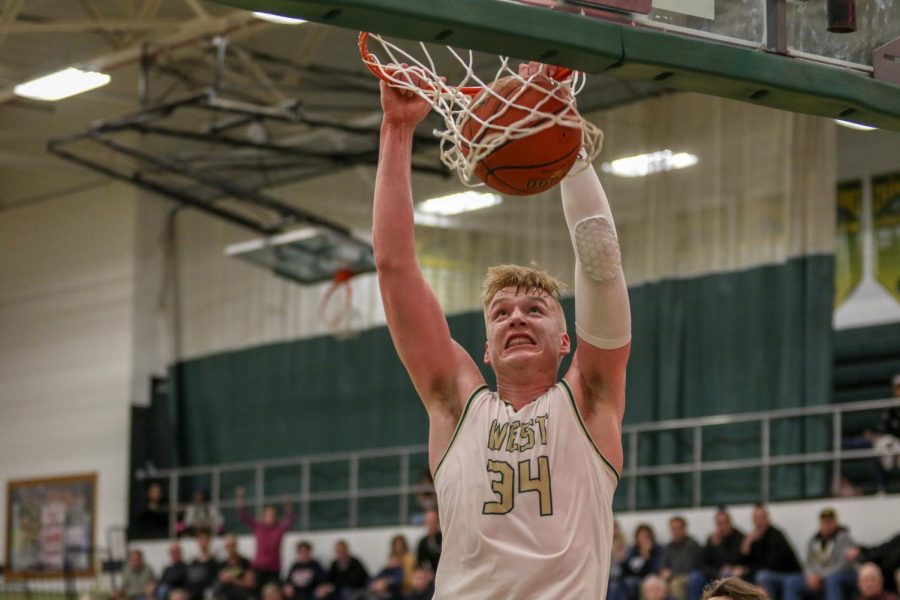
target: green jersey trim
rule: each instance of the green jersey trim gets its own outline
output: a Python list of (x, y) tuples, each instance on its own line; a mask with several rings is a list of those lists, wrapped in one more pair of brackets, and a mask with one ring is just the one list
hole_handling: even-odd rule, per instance
[(433, 479), (437, 478), (439, 470), (450, 451), (461, 429), (473, 401), (477, 395), (488, 388), (487, 384), (482, 384), (473, 391), (466, 402), (464, 410), (458, 422), (447, 448), (443, 454), (433, 474)]
[(581, 429), (589, 442), (599, 456), (606, 465), (611, 470), (615, 477), (618, 483), (620, 476), (616, 469), (598, 448), (591, 437), (576, 404), (573, 393), (569, 386), (565, 380), (559, 380), (565, 390), (570, 401), (573, 412)]

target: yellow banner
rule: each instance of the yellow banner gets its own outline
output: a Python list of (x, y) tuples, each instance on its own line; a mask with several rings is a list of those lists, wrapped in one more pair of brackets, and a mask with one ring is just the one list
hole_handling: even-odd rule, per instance
[(839, 183), (837, 187), (837, 237), (835, 253), (835, 288), (834, 307), (836, 308), (845, 301), (850, 294), (859, 284), (862, 278), (863, 268), (862, 242), (861, 237), (862, 188), (862, 180), (854, 180)]
[(877, 280), (896, 300), (900, 301), (900, 173), (872, 178), (872, 210), (874, 243), (876, 267), (875, 271)]

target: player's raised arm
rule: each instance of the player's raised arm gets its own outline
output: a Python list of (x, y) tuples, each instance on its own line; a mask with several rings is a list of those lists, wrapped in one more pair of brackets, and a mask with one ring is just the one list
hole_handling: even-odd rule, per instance
[[(586, 415), (600, 414), (609, 425), (618, 428), (624, 412), (625, 386), (625, 371), (630, 349), (631, 329), (630, 307), (625, 279), (621, 267), (621, 256), (613, 217), (606, 195), (592, 166), (579, 163), (562, 183), (563, 208), (575, 251), (575, 310), (578, 345), (571, 369), (566, 377), (575, 388), (581, 390), (579, 401)], [(605, 437), (606, 430), (597, 432)]]
[(446, 319), (435, 295), (422, 274), (415, 254), (413, 205), (411, 187), (411, 160), (413, 133), (416, 126), (429, 112), (430, 105), (410, 91), (398, 90), (381, 83), (381, 94), (384, 116), (381, 129), (379, 164), (376, 178), (373, 223), (373, 241), (378, 278), (389, 329), (396, 349), (431, 417), (442, 408), (452, 417), (458, 415), (466, 395), (484, 381), (469, 355), (451, 339)]

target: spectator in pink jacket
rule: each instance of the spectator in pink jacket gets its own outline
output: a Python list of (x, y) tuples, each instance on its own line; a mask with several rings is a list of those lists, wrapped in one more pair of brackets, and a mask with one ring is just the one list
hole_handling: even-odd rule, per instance
[(258, 520), (247, 510), (245, 502), (245, 492), (243, 487), (238, 487), (235, 493), (240, 520), (253, 531), (256, 543), (256, 553), (252, 564), (256, 575), (256, 581), (258, 593), (268, 583), (280, 584), (281, 556), (281, 547), (284, 534), (293, 527), (294, 517), (292, 506), (288, 500), (284, 502), (285, 511), (284, 516), (279, 520), (276, 507), (268, 506), (264, 507), (262, 520)]

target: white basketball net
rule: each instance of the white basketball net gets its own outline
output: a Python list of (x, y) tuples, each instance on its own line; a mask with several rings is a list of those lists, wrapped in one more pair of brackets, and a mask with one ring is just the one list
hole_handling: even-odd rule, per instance
[[(590, 163), (602, 149), (603, 132), (581, 117), (576, 108), (576, 97), (585, 85), (585, 74), (575, 71), (564, 81), (554, 81), (551, 90), (547, 89), (545, 75), (520, 76), (517, 69), (510, 66), (508, 57), (499, 56), (500, 63), (492, 80), (486, 81), (476, 75), (473, 68), (474, 58), (472, 50), (460, 52), (448, 45), (447, 50), (462, 67), (465, 74), (459, 82), (450, 85), (436, 70), (435, 63), (423, 42), (418, 44), (424, 58), (418, 58), (378, 35), (368, 34), (368, 40), (378, 42), (387, 60), (383, 64), (371, 50), (362, 61), (379, 72), (394, 87), (412, 91), (428, 102), (443, 119), (445, 129), (433, 131), (440, 140), (440, 159), (447, 167), (456, 172), (463, 184), (474, 187), (484, 185), (473, 176), (477, 164), (499, 147), (512, 140), (523, 138), (557, 125), (581, 129), (583, 147)], [(499, 103), (496, 111), (485, 119), (473, 114), (472, 109), (482, 87)], [(512, 94), (505, 98), (491, 88), (491, 84), (505, 77), (514, 77), (522, 85)], [(544, 97), (534, 106), (526, 106), (516, 102), (529, 89), (539, 90)], [(523, 117), (510, 124), (494, 123), (511, 109), (522, 110)], [(475, 120), (474, 130), (486, 133), (469, 140), (462, 132), (464, 124), (470, 118)], [(416, 77), (424, 81), (426, 85), (411, 83)], [(541, 110), (552, 100), (553, 110)], [(558, 110), (560, 101), (568, 105), (565, 110)], [(544, 86), (538, 84), (539, 77)]]

